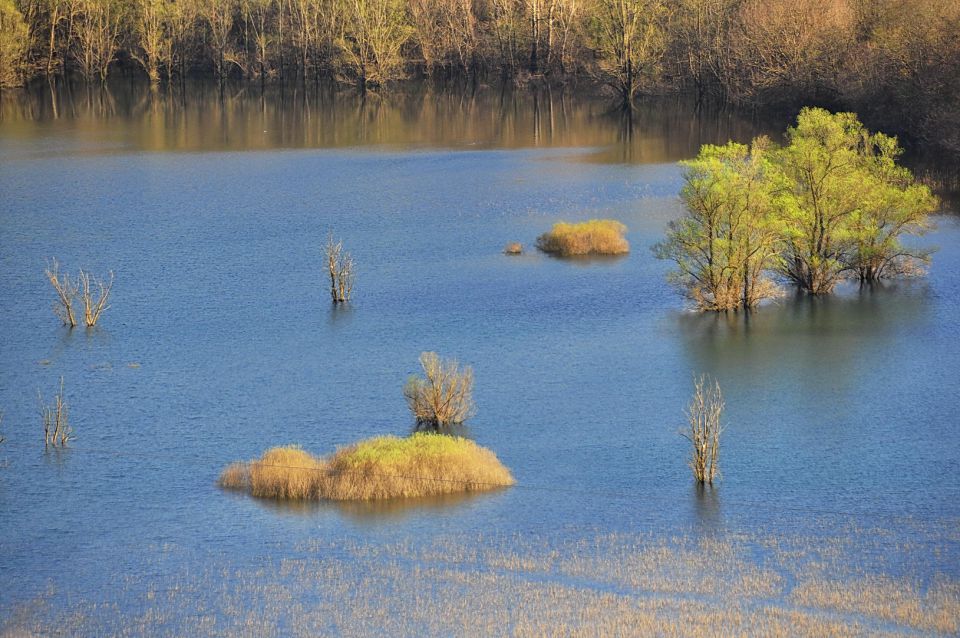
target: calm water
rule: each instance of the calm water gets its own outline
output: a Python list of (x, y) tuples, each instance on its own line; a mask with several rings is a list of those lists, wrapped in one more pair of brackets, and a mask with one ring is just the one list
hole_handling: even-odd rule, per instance
[[(960, 519), (960, 339), (960, 221), (950, 213), (923, 242), (939, 246), (928, 278), (874, 289), (847, 288), (825, 299), (789, 298), (749, 316), (694, 315), (664, 281), (667, 269), (649, 250), (679, 213), (680, 159), (693, 156), (700, 144), (783, 130), (788, 121), (756, 122), (732, 112), (695, 112), (682, 102), (652, 102), (630, 124), (607, 112), (604, 102), (570, 95), (518, 95), (485, 88), (473, 96), (425, 93), (362, 101), (348, 97), (196, 91), (184, 99), (119, 88), (110, 93), (4, 94), (0, 124), (0, 406), (0, 464), (0, 617), (53, 586), (75, 598), (112, 599), (119, 575), (147, 570), (162, 585), (176, 567), (217, 558), (229, 566), (290, 555), (306, 542), (348, 538), (361, 544), (475, 533), (538, 535), (561, 542), (592, 530), (695, 534), (834, 534), (863, 526), (887, 529), (891, 546), (915, 537), (919, 528), (953, 528)], [(519, 487), (478, 497), (383, 506), (285, 506), (220, 491), (215, 478), (229, 461), (253, 458), (273, 444), (298, 443), (319, 455), (369, 435), (407, 432), (412, 427), (400, 390), (424, 349), (455, 357), (475, 368), (477, 413), (470, 431), (512, 468)], [(704, 493), (692, 487), (679, 428), (695, 373), (716, 375), (728, 401), (720, 486)], [(632, 253), (623, 259), (569, 262), (530, 252), (516, 259), (499, 253), (509, 240), (528, 245), (555, 221), (611, 216), (628, 224)], [(43, 275), (46, 259), (56, 256), (68, 271), (117, 272), (111, 307), (94, 330), (63, 328), (51, 311), (54, 296)], [(327, 231), (341, 235), (358, 265), (354, 303), (331, 309), (321, 264)], [(62, 374), (77, 440), (65, 453), (44, 453), (36, 390), (50, 398)], [(935, 536), (926, 558), (903, 567), (917, 577), (960, 576), (960, 540)]]

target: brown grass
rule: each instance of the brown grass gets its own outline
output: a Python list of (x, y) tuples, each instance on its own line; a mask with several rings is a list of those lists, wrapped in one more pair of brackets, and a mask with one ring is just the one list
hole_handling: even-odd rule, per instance
[(428, 496), (461, 492), (487, 491), (513, 485), (515, 480), (492, 452), (465, 438), (427, 433), (416, 433), (406, 439), (388, 436), (374, 438), (337, 451), (329, 460), (329, 472), (324, 476), (320, 488), (320, 497), (331, 500), (369, 500)]
[(491, 490), (512, 485), (514, 481), (510, 473), (499, 461), (494, 453), (467, 439), (431, 433), (416, 433), (406, 438), (388, 436), (372, 438), (339, 450), (328, 460), (319, 459), (296, 447), (278, 447), (270, 449), (260, 459), (248, 463), (231, 463), (221, 474), (218, 483), (223, 488), (249, 490), (254, 496), (287, 500), (318, 499), (340, 501), (406, 498)]
[[(416, 534), (391, 542), (350, 531), (339, 537), (319, 534), (272, 557), (252, 558), (237, 565), (235, 557), (212, 552), (206, 561), (187, 561), (181, 569), (161, 576), (148, 569), (119, 578), (104, 598), (75, 596), (68, 605), (53, 589), (0, 618), (0, 636), (42, 635), (309, 636), (326, 635), (455, 636), (757, 636), (810, 637), (956, 635), (960, 606), (960, 582), (947, 576), (935, 576), (922, 586), (908, 576), (881, 575), (838, 579), (825, 571), (843, 570), (865, 548), (856, 546), (864, 537), (790, 539), (790, 546), (808, 557), (802, 560), (757, 556), (757, 548), (784, 545), (784, 538), (734, 536), (726, 540), (611, 533), (577, 536), (560, 545), (536, 530), (515, 535), (431, 533), (427, 539)], [(916, 547), (909, 556), (931, 558), (931, 548)], [(905, 556), (898, 549), (890, 561), (893, 565)]]
[(314, 457), (297, 446), (270, 448), (260, 458), (249, 463), (235, 462), (227, 466), (220, 475), (218, 483), (222, 488), (248, 490), (255, 496), (288, 500), (317, 499), (319, 481), (327, 466), (323, 460)]
[(618, 221), (605, 219), (593, 219), (588, 221), (573, 224), (562, 222), (555, 224), (550, 231), (538, 237), (537, 245), (540, 250), (562, 256), (599, 255), (617, 255), (629, 253), (629, 244), (624, 235), (627, 231), (627, 227)]

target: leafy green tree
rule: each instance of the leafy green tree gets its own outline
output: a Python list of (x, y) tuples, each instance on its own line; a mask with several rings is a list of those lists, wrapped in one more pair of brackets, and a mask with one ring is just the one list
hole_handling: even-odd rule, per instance
[(903, 233), (919, 234), (926, 228), (928, 215), (936, 208), (936, 200), (925, 186), (915, 185), (909, 172), (894, 163), (899, 151), (896, 139), (880, 133), (870, 134), (853, 113), (832, 113), (820, 108), (804, 108), (799, 114), (796, 127), (788, 128), (788, 145), (778, 153), (778, 162), (789, 183), (782, 211), (786, 245), (779, 272), (810, 294), (828, 294), (843, 277), (851, 275), (867, 281), (905, 271), (904, 266), (925, 258), (924, 254), (903, 248), (898, 238)]
[(784, 180), (772, 160), (769, 140), (760, 137), (750, 146), (732, 143), (722, 146), (704, 145), (696, 159), (683, 163), (685, 184), (680, 194), (688, 213), (670, 225), (666, 240), (654, 247), (658, 258), (673, 260), (678, 267), (670, 279), (702, 310), (726, 311), (754, 307), (764, 299), (777, 295), (778, 291), (767, 273), (774, 266), (782, 245), (778, 216), (780, 205), (778, 191), (783, 190)]
[(0, 88), (20, 85), (23, 79), (22, 72), (29, 44), (29, 28), (22, 15), (12, 0), (0, 0)]

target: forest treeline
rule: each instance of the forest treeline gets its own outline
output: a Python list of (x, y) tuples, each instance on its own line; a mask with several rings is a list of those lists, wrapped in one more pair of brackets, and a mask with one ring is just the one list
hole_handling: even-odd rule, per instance
[(517, 81), (563, 82), (584, 77), (604, 83), (626, 102), (639, 93), (686, 91), (743, 104), (768, 105), (816, 104), (857, 110), (873, 127), (908, 132), (915, 138), (960, 152), (960, 4), (953, 0), (47, 0), (0, 0), (0, 86), (19, 84), (37, 77), (79, 74), (91, 81), (102, 81), (117, 68), (139, 68), (154, 83), (174, 82), (189, 75), (305, 83), (331, 80), (366, 88), (415, 77), (468, 78), (499, 76)]

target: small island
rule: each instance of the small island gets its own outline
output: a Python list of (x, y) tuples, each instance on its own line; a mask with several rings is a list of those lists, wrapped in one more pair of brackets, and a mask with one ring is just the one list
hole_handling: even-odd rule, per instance
[(362, 501), (429, 496), (454, 493), (490, 491), (513, 485), (515, 481), (510, 472), (491, 451), (466, 438), (430, 432), (417, 432), (408, 437), (382, 436), (368, 439), (338, 450), (328, 458), (318, 458), (295, 446), (270, 448), (257, 461), (232, 463), (220, 474), (220, 487), (249, 491), (253, 496), (286, 500)]

